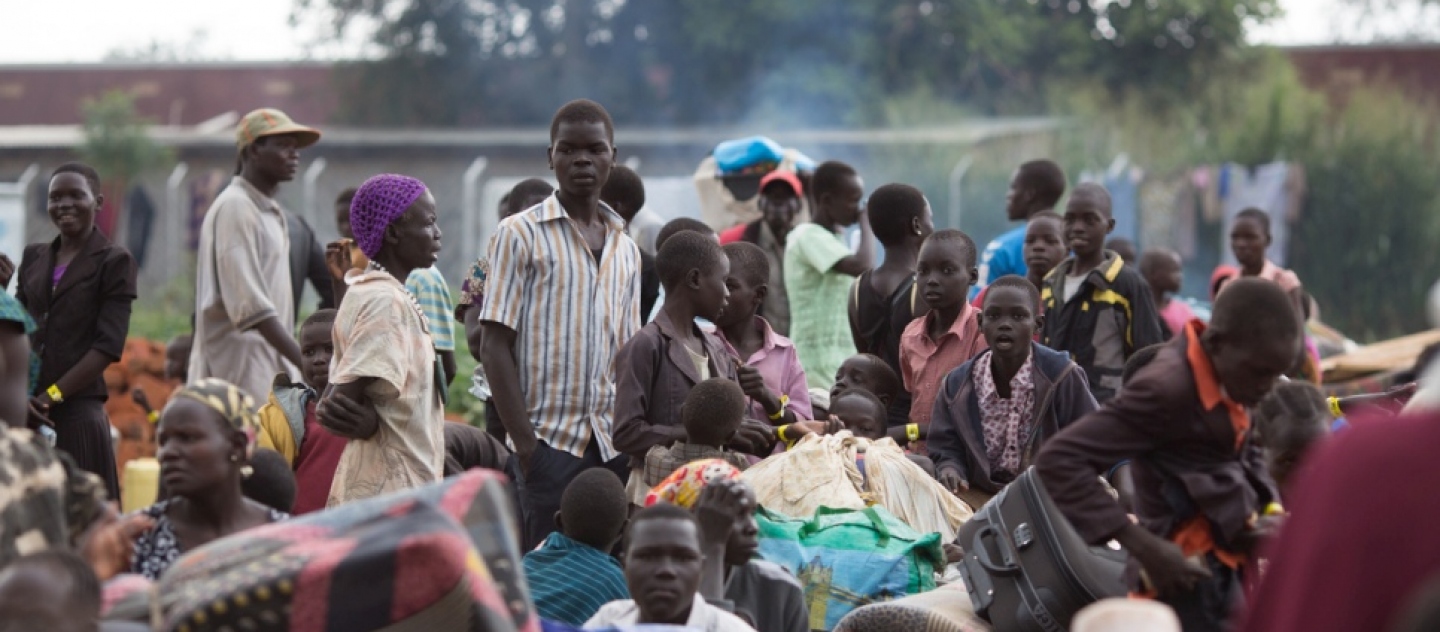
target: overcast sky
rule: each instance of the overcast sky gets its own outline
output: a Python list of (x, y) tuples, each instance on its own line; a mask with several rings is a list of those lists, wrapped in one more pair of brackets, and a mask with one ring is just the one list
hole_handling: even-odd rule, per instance
[[(296, 59), (307, 56), (332, 57), (344, 50), (343, 46), (307, 51), (307, 44), (316, 41), (322, 27), (316, 22), (292, 26), (288, 21), (295, 0), (8, 0), (0, 3), (0, 63), (85, 62), (100, 61), (109, 51), (142, 49), (157, 41), (209, 58), (244, 60)], [(1333, 41), (1342, 25), (1352, 23), (1355, 16), (1336, 11), (1342, 0), (1280, 0), (1287, 14), (1281, 21), (1252, 32), (1252, 41), (1279, 44), (1313, 44)], [(1414, 21), (1407, 16), (1395, 16), (1382, 22), (1401, 24)]]

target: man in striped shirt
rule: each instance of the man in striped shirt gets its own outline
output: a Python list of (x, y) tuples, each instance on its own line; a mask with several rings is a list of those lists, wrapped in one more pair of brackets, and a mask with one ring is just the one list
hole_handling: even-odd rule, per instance
[(613, 125), (603, 106), (584, 99), (563, 105), (552, 120), (549, 162), (556, 175), (559, 190), (541, 204), (501, 222), (488, 247), (487, 295), (479, 316), (482, 323), (481, 357), (497, 411), (516, 453), (506, 469), (515, 482), (521, 507), (524, 548), (533, 548), (554, 531), (554, 517), (567, 484), (583, 470), (604, 465), (623, 480), (629, 475), (629, 460), (615, 451), (611, 439), (615, 401), (614, 360), (617, 350), (639, 329), (640, 251), (625, 233), (623, 219), (598, 200), (614, 162)]

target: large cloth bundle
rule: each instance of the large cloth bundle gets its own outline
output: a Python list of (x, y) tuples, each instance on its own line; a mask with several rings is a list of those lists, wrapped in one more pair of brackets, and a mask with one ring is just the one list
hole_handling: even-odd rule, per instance
[(402, 630), (526, 631), (539, 631), (539, 620), (531, 609), (514, 534), (514, 509), (507, 481), (498, 473), (474, 470), (433, 485), (358, 502), (284, 522), (271, 524), (210, 543), (185, 555), (158, 581), (159, 630), (286, 630), (296, 632)]
[[(937, 532), (945, 543), (953, 541), (961, 525), (973, 515), (971, 508), (948, 491), (908, 458), (897, 444), (889, 438), (874, 441), (854, 437), (848, 430), (832, 435), (808, 435), (785, 453), (772, 456), (746, 470), (742, 478), (754, 488), (760, 506), (787, 516), (804, 517), (812, 515), (821, 507), (858, 510), (877, 503), (918, 532)], [(864, 472), (859, 467), (857, 456), (864, 451)]]
[(938, 533), (918, 533), (878, 505), (858, 510), (821, 508), (810, 518), (789, 518), (761, 508), (757, 513), (760, 557), (785, 568), (799, 579), (804, 587), (813, 630), (830, 630), (847, 614), (857, 607), (932, 590), (936, 587), (934, 572), (945, 564)]

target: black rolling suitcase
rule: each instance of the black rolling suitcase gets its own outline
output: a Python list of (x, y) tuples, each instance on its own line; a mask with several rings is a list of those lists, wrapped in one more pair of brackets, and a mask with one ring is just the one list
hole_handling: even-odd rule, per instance
[(1112, 542), (1110, 546), (1089, 547), (1052, 501), (1032, 467), (1007, 486), (960, 528), (956, 543), (966, 550), (959, 569), (977, 613), (991, 622), (995, 632), (1066, 632), (1074, 615), (1085, 606), (1102, 598), (1123, 596), (1128, 592), (1123, 579), (1127, 554)]

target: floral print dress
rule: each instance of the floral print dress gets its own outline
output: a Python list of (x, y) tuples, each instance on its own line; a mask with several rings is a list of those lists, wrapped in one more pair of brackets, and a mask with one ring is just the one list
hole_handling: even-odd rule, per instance
[[(137, 537), (132, 558), (130, 571), (144, 576), (155, 582), (183, 554), (167, 511), (173, 499), (158, 502), (138, 512), (154, 519), (154, 527)], [(268, 518), (271, 523), (288, 519), (289, 515), (278, 510), (268, 509)]]

